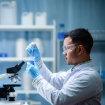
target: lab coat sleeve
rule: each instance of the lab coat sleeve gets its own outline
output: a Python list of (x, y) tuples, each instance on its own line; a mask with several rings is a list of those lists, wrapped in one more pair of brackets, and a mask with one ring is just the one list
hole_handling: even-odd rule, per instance
[(66, 72), (52, 73), (46, 66), (43, 62), (41, 59), (40, 62), (37, 62), (37, 65), (39, 69), (41, 76), (54, 87), (58, 89), (61, 89), (63, 85), (63, 83), (67, 74), (67, 72)]
[[(91, 93), (95, 93), (96, 92), (95, 87), (95, 80), (93, 78), (86, 74), (82, 74), (84, 75), (80, 75), (72, 81), (68, 80), (64, 85), (61, 90), (59, 90), (55, 88), (45, 80), (44, 80), (42, 76), (38, 76), (35, 80), (34, 78), (32, 85), (33, 83), (33, 86), (37, 88), (38, 93), (50, 103), (50, 104), (55, 105), (73, 105), (86, 99), (90, 97), (87, 96), (90, 96)], [(94, 82), (94, 86), (93, 84)]]

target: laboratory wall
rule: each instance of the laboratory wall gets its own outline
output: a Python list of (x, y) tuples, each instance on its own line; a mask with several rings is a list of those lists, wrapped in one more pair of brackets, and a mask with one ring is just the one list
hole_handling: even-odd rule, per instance
[[(56, 22), (56, 61), (57, 59), (58, 61), (57, 56), (60, 56), (60, 64), (59, 71), (57, 68), (57, 61), (56, 64), (56, 72), (58, 72), (61, 70), (65, 70), (65, 71), (69, 70), (72, 66), (73, 65), (67, 65), (65, 61), (63, 54), (62, 56), (62, 51), (63, 41), (60, 42), (60, 50), (58, 55), (57, 52), (57, 41), (59, 40), (58, 35), (60, 26), (58, 26), (62, 23), (65, 25), (64, 30), (66, 32), (76, 28), (85, 28), (89, 30), (89, 31), (94, 30), (105, 30), (105, 0), (14, 0), (16, 1), (17, 9), (17, 25), (21, 25), (21, 16), (23, 12), (32, 12), (34, 17), (36, 12), (46, 12), (47, 16), (47, 25), (52, 25), (54, 19)], [(50, 35), (51, 33), (50, 31), (44, 32), (46, 31), (0, 31), (0, 43), (1, 47), (0, 48), (0, 52), (6, 52), (8, 55), (8, 57), (15, 57), (16, 55), (16, 42), (18, 38), (25, 38), (28, 44), (31, 43), (34, 38), (40, 38), (43, 42), (44, 51), (43, 56), (46, 57), (51, 57), (51, 51), (53, 50), (51, 46), (51, 43), (52, 39)], [(97, 34), (95, 37), (92, 33), (93, 38), (98, 40), (95, 41), (94, 39), (94, 44), (90, 55), (92, 60), (93, 60), (95, 68), (98, 70), (96, 71), (100, 71), (100, 66), (104, 72), (105, 68), (105, 33), (103, 34)], [(6, 68), (8, 68), (13, 66), (17, 64), (19, 62), (4, 62), (0, 61), (0, 74), (2, 74), (6, 72)], [(39, 95), (40, 94), (34, 95), (30, 94), (29, 99), (33, 100), (37, 100), (41, 101), (42, 105), (50, 105), (46, 100)], [(105, 79), (102, 79), (103, 83), (103, 92), (102, 96), (101, 105), (104, 105), (105, 103)], [(26, 62), (25, 64), (19, 72), (19, 76), (22, 77), (22, 74), (25, 69), (26, 69)], [(1, 87), (4, 83), (10, 83), (10, 82), (8, 78), (7, 79), (0, 81), (0, 83)], [(25, 94), (22, 94), (17, 97), (18, 100), (24, 100), (25, 98)], [(51, 63), (47, 62), (44, 63), (47, 65), (48, 69), (52, 70), (52, 68)], [(6, 1), (13, 1), (11, 0), (0, 0), (0, 3)], [(23, 88), (21, 87), (19, 87), (14, 89), (18, 90), (20, 90)], [(17, 82), (17, 84), (22, 84), (22, 82)], [(35, 20), (32, 22), (35, 23)]]

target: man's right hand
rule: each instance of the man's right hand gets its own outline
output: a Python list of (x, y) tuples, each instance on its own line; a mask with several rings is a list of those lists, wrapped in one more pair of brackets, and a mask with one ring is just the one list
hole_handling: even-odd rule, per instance
[(27, 46), (26, 50), (31, 57), (34, 58), (35, 63), (36, 62), (40, 60), (41, 58), (39, 50), (37, 46), (37, 45), (32, 42), (32, 43)]

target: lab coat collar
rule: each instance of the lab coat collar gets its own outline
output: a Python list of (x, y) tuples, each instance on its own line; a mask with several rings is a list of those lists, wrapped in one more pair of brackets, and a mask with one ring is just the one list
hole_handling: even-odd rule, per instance
[(79, 70), (83, 68), (93, 66), (94, 65), (92, 60), (88, 60), (90, 61), (86, 61), (79, 64), (73, 67), (72, 66), (71, 72), (75, 70), (75, 69), (79, 69)]
[(81, 71), (82, 70), (86, 70), (83, 68), (89, 67), (93, 67), (93, 61), (92, 60), (88, 60), (90, 61), (83, 62), (79, 64), (71, 69), (70, 70), (69, 72), (68, 70), (68, 74), (64, 82), (64, 85), (71, 76), (72, 75), (73, 75), (77, 72)]

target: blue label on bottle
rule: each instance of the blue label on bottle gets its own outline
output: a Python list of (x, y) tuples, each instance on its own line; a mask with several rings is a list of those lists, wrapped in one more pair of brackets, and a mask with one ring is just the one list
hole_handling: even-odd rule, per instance
[(100, 73), (101, 78), (105, 78), (105, 71), (98, 71), (99, 75)]
[(59, 32), (58, 35), (58, 39), (64, 39), (65, 32)]

